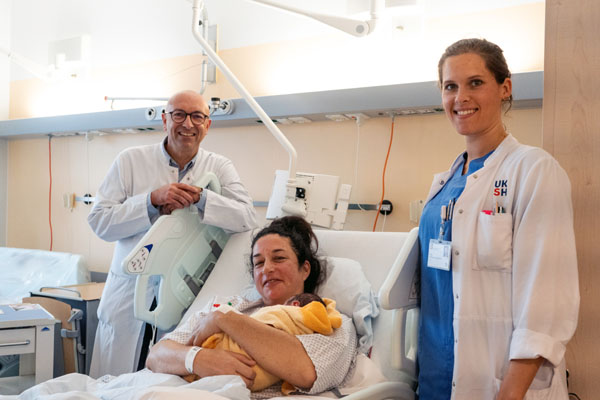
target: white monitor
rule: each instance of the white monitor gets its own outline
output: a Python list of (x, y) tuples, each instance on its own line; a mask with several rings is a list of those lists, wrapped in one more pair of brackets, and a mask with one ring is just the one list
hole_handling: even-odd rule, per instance
[(273, 187), (266, 214), (267, 219), (272, 219), (286, 215), (300, 215), (313, 225), (341, 230), (345, 220), (350, 196), (351, 186), (344, 184), (340, 185), (340, 178), (336, 176), (300, 172), (296, 174), (296, 194), (285, 197), (289, 189), (287, 185), (289, 173), (285, 170), (277, 170)]

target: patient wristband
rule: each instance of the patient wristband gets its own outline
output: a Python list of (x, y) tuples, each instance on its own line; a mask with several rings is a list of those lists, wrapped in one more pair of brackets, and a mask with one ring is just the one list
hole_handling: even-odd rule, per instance
[(185, 367), (188, 372), (188, 373), (192, 374), (194, 373), (193, 368), (194, 359), (199, 351), (202, 350), (202, 347), (194, 346), (187, 352), (185, 359)]

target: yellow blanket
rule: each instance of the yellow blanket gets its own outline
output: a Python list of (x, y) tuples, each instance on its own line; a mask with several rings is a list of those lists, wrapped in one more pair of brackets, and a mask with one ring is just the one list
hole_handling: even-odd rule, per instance
[[(342, 320), (340, 313), (335, 309), (336, 301), (324, 298), (325, 306), (319, 302), (312, 302), (302, 307), (279, 305), (264, 307), (250, 316), (255, 319), (294, 335), (318, 333), (325, 335), (331, 334), (335, 328), (340, 328)], [(202, 348), (218, 348), (248, 355), (243, 349), (226, 334), (218, 333), (210, 337), (202, 344)], [(251, 391), (260, 391), (272, 385), (281, 379), (257, 365), (254, 368), (256, 375)], [(295, 390), (293, 386), (284, 381), (281, 392), (288, 394)]]

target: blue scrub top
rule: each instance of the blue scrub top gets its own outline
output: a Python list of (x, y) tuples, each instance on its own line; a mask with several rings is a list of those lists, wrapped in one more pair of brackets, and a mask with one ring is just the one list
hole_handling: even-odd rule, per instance
[[(483, 167), (484, 162), (493, 151), (486, 155), (469, 163), (467, 174), (462, 175), (465, 157), (444, 187), (425, 205), (420, 222), (419, 233), (421, 256), (421, 296), (418, 347), (418, 354), (419, 374), (418, 379), (420, 400), (443, 399), (450, 399), (451, 395), (454, 357), (453, 304), (452, 275), (450, 271), (441, 270), (427, 266), (430, 239), (438, 239), (441, 223), (441, 206), (448, 205), (451, 200), (457, 200), (465, 188), (467, 176)], [(452, 225), (452, 219), (445, 222), (443, 240), (451, 241)]]

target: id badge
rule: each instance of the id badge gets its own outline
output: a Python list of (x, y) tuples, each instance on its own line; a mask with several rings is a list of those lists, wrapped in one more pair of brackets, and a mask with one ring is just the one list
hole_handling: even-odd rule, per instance
[(448, 271), (450, 270), (451, 252), (451, 241), (446, 241), (434, 239), (430, 239), (427, 266), (433, 268)]

